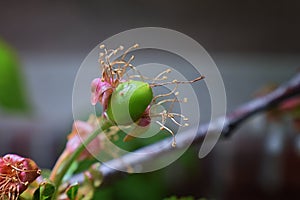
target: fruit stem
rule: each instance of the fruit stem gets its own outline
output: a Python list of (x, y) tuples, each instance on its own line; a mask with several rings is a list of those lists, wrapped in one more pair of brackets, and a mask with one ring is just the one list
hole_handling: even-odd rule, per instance
[(109, 121), (103, 118), (101, 118), (102, 123), (101, 123), (100, 127), (90, 134), (86, 140), (82, 142), (80, 146), (70, 155), (65, 151), (62, 153), (55, 165), (52, 171), (50, 176), (50, 180), (53, 182), (56, 187), (56, 189), (55, 194), (54, 194), (52, 199), (57, 199), (58, 191), (64, 177), (67, 172), (72, 164), (90, 142), (94, 139), (101, 133), (105, 131), (111, 127), (112, 123)]

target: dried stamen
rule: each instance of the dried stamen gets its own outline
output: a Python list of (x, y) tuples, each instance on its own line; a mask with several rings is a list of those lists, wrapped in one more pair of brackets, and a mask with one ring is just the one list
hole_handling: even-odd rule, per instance
[(164, 85), (173, 84), (183, 84), (192, 83), (196, 82), (205, 78), (206, 77), (202, 75), (192, 80), (188, 81), (182, 81), (174, 80), (169, 82), (159, 83), (154, 83), (150, 84), (151, 87), (164, 86)]
[(153, 102), (155, 102), (155, 100), (161, 97), (165, 97), (169, 96), (173, 94), (175, 94), (176, 91), (178, 87), (178, 85), (175, 85), (175, 86), (172, 91), (171, 91), (168, 93), (164, 94), (160, 94), (154, 97), (152, 101)]
[[(102, 68), (102, 77), (97, 81), (94, 80), (92, 84), (92, 103), (100, 102), (103, 106), (104, 116), (114, 122), (114, 118), (110, 111), (112, 106), (117, 108), (118, 103), (117, 98), (130, 98), (124, 95), (124, 93), (117, 93), (117, 87), (125, 82), (131, 84), (137, 84), (137, 82), (131, 79), (138, 78), (143, 82), (148, 79), (152, 83), (147, 83), (147, 89), (141, 91), (146, 94), (150, 94), (150, 92), (147, 93), (150, 87), (151, 94), (149, 98), (149, 105), (147, 101), (147, 109), (155, 105), (159, 105), (169, 103), (168, 109), (156, 114), (148, 112), (147, 110), (144, 111), (144, 105), (141, 109), (137, 109), (130, 114), (134, 113), (136, 117), (133, 122), (146, 122), (141, 126), (146, 126), (150, 124), (150, 117), (157, 116), (161, 117), (161, 121), (156, 121), (156, 123), (160, 125), (161, 129), (164, 129), (171, 133), (173, 140), (172, 146), (176, 145), (174, 133), (169, 128), (164, 125), (168, 119), (178, 126), (185, 127), (183, 126), (188, 126), (188, 123), (180, 123), (181, 120), (186, 121), (189, 119), (181, 114), (172, 112), (175, 103), (179, 102), (186, 103), (188, 98), (178, 99), (179, 92), (177, 90), (180, 84), (192, 83), (204, 79), (202, 75), (190, 81), (181, 81), (175, 80), (159, 83), (161, 81), (169, 79), (166, 74), (171, 72), (171, 69), (167, 69), (161, 72), (153, 78), (143, 76), (137, 68), (130, 63), (135, 59), (133, 55), (128, 59), (124, 60), (130, 51), (138, 47), (137, 43), (123, 52), (119, 59), (111, 61), (112, 56), (117, 54), (118, 52), (123, 51), (124, 47), (122, 45), (116, 49), (106, 49), (105, 45), (101, 45), (100, 48), (105, 52), (99, 53), (99, 61)], [(152, 88), (159, 86), (163, 86), (169, 84), (175, 85), (173, 89), (167, 93), (158, 95), (154, 97), (152, 95)], [(121, 125), (126, 125), (128, 121), (122, 119)], [(128, 68), (135, 72), (130, 75), (128, 73)], [(108, 137), (116, 139), (116, 136), (108, 134)], [(117, 109), (122, 110), (122, 106)], [(123, 78), (127, 75), (127, 79)], [(140, 90), (143, 87), (139, 87)], [(116, 93), (116, 96), (112, 95)], [(109, 106), (107, 106), (109, 101)], [(144, 112), (144, 114), (139, 115)], [(110, 102), (114, 102), (114, 104)], [(163, 98), (165, 99), (158, 99)]]
[[(168, 69), (164, 71), (159, 74), (153, 79), (154, 81), (163, 80), (167, 79), (167, 76), (163, 76), (164, 74), (172, 72), (171, 71), (171, 69)], [(162, 76), (164, 77), (161, 77)]]
[(172, 130), (171, 130), (163, 124), (161, 122), (157, 121), (155, 122), (161, 126), (160, 130), (166, 130), (172, 135), (173, 139), (172, 143), (172, 147), (176, 147), (176, 139), (174, 134)]

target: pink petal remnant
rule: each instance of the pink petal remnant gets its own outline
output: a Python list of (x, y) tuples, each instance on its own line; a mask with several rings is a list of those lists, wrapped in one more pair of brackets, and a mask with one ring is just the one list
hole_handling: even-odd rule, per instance
[(141, 117), (138, 121), (137, 124), (137, 126), (134, 131), (130, 133), (132, 134), (128, 134), (124, 137), (123, 141), (126, 142), (131, 140), (140, 134), (142, 134), (138, 132), (143, 132), (147, 130), (148, 129), (151, 122), (150, 111), (150, 104), (146, 109)]
[(99, 78), (97, 78), (93, 80), (91, 84), (91, 90), (92, 92), (91, 97), (91, 101), (92, 105), (96, 105), (97, 102), (100, 102), (104, 109), (105, 111), (108, 105), (109, 99), (113, 91), (113, 88), (111, 84), (105, 81), (103, 81)]
[(150, 104), (146, 109), (138, 122), (138, 125), (142, 127), (146, 127), (146, 126), (150, 125), (151, 121), (150, 114)]
[(5, 199), (14, 200), (18, 199), (19, 195), (27, 189), (28, 185), (36, 179), (41, 173), (41, 171), (33, 160), (26, 158), (13, 154), (8, 154), (3, 157), (0, 157), (0, 199)]
[[(72, 131), (68, 136), (68, 141), (66, 146), (66, 150), (70, 153), (74, 152), (82, 143), (89, 135), (93, 132), (94, 128), (92, 125), (87, 122), (81, 121), (75, 121), (73, 125)], [(87, 158), (91, 157), (91, 154), (97, 153), (101, 150), (101, 146), (99, 137), (97, 137), (87, 146), (88, 150), (86, 149), (82, 152), (78, 159), (79, 160), (83, 160)]]
[(98, 87), (99, 83), (102, 80), (99, 78), (97, 78), (93, 80), (91, 84), (91, 103), (92, 105), (96, 105), (96, 104), (98, 101), (100, 95)]

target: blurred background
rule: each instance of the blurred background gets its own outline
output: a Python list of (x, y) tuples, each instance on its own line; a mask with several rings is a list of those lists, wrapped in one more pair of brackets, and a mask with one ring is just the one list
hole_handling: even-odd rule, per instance
[[(0, 154), (17, 153), (34, 159), (41, 167), (48, 168), (52, 167), (63, 147), (72, 126), (72, 91), (76, 73), (85, 56), (100, 42), (113, 35), (131, 28), (152, 26), (170, 28), (188, 35), (200, 43), (212, 57), (220, 70), (226, 87), (228, 111), (249, 100), (269, 90), (262, 90), (266, 85), (282, 83), (292, 77), (299, 70), (300, 56), (300, 28), (299, 1), (218, 1), (214, 0), (168, 1), (161, 0), (95, 1), (0, 1), (0, 88), (0, 112)], [(161, 199), (172, 195), (202, 197), (209, 199), (294, 199), (299, 196), (300, 184), (300, 137), (291, 116), (270, 114), (259, 114), (239, 128), (234, 136), (225, 141), (220, 141), (211, 153), (202, 160), (197, 159), (198, 148), (191, 148), (182, 158), (163, 170), (151, 173), (126, 177), (108, 188), (104, 188), (99, 194), (104, 199)], [(201, 116), (209, 115), (209, 111), (204, 110)]]

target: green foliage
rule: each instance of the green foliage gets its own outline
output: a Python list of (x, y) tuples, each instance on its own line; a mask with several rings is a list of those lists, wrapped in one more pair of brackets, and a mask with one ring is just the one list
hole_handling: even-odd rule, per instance
[(169, 132), (165, 131), (166, 130), (161, 131), (155, 135), (151, 137), (147, 138), (135, 138), (129, 141), (124, 142), (123, 140), (126, 136), (127, 134), (123, 131), (122, 130), (117, 132), (118, 139), (117, 140), (111, 139), (112, 144), (113, 143), (120, 148), (127, 151), (131, 152), (138, 149), (143, 147), (154, 143), (158, 141), (166, 138), (171, 136), (170, 135)]
[(48, 182), (43, 182), (39, 187), (34, 193), (34, 195), (33, 200), (51, 200), (52, 197), (55, 191), (55, 187), (52, 183)]
[(116, 89), (112, 94), (107, 110), (107, 114), (110, 120), (120, 125), (127, 125), (138, 120), (142, 115), (152, 100), (153, 96), (152, 90), (148, 83), (140, 81), (135, 81), (131, 80), (123, 83), (120, 83)]
[(74, 184), (67, 188), (66, 193), (69, 199), (72, 200), (79, 199), (84, 200), (88, 200), (93, 199), (94, 193), (96, 188), (100, 187), (101, 184), (103, 180), (103, 176), (101, 172), (98, 170), (100, 166), (100, 163), (93, 163), (84, 173), (84, 179), (83, 183), (79, 184)]
[(99, 189), (95, 191), (94, 199), (116, 200), (120, 199), (146, 199), (144, 200), (162, 199), (166, 190), (166, 184), (162, 179), (163, 175), (160, 170), (153, 173), (137, 174), (133, 174), (128, 176), (124, 179), (118, 181), (108, 188), (104, 187)]
[[(142, 199), (146, 200), (159, 199), (163, 199), (167, 197), (171, 194), (176, 194), (176, 190), (172, 186), (172, 181), (180, 182), (181, 187), (187, 187), (188, 189), (189, 180), (193, 179), (194, 174), (199, 171), (199, 165), (195, 164), (195, 159), (198, 160), (198, 158), (195, 153), (195, 149), (189, 149), (184, 155), (177, 160), (177, 165), (181, 166), (180, 170), (182, 170), (185, 172), (182, 172), (187, 179), (182, 180), (174, 174), (169, 176), (172, 165), (160, 170), (154, 172), (138, 174), (131, 174), (120, 179), (113, 184), (108, 187), (101, 187), (95, 191), (94, 199), (116, 200), (131, 199)], [(140, 138), (138, 138), (128, 142), (122, 142), (123, 145), (128, 145), (128, 150), (130, 145), (140, 143), (142, 146)], [(163, 136), (169, 134), (159, 133)], [(193, 197), (184, 197), (189, 198), (193, 200)], [(175, 170), (179, 170), (176, 167)], [(181, 199), (183, 197), (175, 199)], [(182, 199), (185, 200), (190, 200), (188, 199)]]
[(76, 197), (78, 193), (79, 186), (78, 184), (74, 184), (72, 185), (67, 189), (66, 193), (69, 199), (72, 200), (76, 200)]
[(0, 96), (0, 105), (4, 110), (9, 111), (28, 111), (29, 108), (28, 104), (23, 87), (24, 83), (23, 83), (20, 71), (20, 66), (16, 55), (12, 49), (5, 42), (0, 39)]

